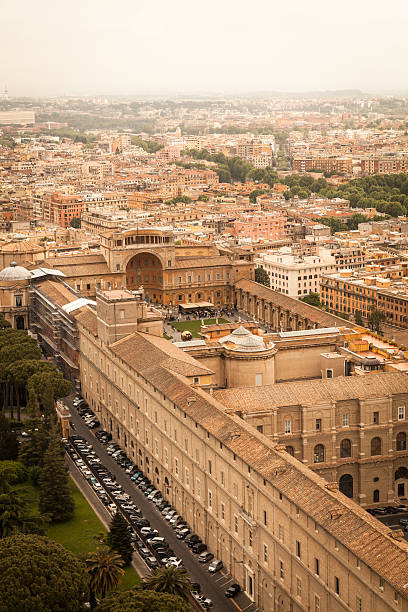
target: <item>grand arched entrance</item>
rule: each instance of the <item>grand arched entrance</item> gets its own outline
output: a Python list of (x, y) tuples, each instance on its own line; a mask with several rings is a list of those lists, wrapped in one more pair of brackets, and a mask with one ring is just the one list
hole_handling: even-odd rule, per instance
[(339, 490), (345, 495), (350, 498), (353, 498), (353, 477), (349, 474), (345, 474), (340, 477), (339, 484)]
[(129, 261), (126, 267), (126, 287), (130, 290), (135, 290), (143, 286), (147, 300), (156, 303), (162, 303), (163, 283), (163, 271), (160, 259), (154, 254), (147, 252), (142, 252), (132, 257)]

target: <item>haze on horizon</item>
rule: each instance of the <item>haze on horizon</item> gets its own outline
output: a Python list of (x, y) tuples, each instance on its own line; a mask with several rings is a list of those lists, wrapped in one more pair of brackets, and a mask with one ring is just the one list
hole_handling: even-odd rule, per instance
[(53, 0), (27, 1), (1, 0), (2, 33), (0, 39), (0, 89), (6, 84), (11, 96), (186, 94), (191, 93), (248, 93), (262, 91), (284, 91), (288, 92), (357, 89), (365, 91), (407, 90), (405, 63), (408, 47), (406, 32), (408, 5), (405, 0), (397, 0), (388, 6), (379, 0), (346, 0), (336, 5), (325, 0), (290, 0), (282, 3), (271, 0), (210, 0), (200, 3), (189, 0), (118, 0), (73, 0), (63, 3)]

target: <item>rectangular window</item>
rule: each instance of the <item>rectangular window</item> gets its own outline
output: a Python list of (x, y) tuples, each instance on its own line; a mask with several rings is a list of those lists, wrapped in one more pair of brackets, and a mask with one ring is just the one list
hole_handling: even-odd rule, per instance
[(335, 576), (334, 579), (334, 589), (336, 594), (339, 595), (340, 593), (340, 583), (339, 578)]
[(289, 420), (285, 420), (284, 423), (284, 433), (287, 434), (291, 433), (291, 421)]
[(301, 580), (298, 576), (296, 580), (297, 582), (297, 595), (300, 599), (302, 595), (301, 583)]
[(348, 427), (349, 425), (349, 413), (344, 413), (342, 416), (342, 426), (344, 427)]
[(301, 545), (300, 541), (296, 541), (296, 555), (300, 560), (301, 556)]
[(319, 419), (316, 419), (315, 423), (315, 427), (316, 431), (321, 431), (321, 418), (317, 418)]
[(210, 475), (212, 472), (212, 463), (210, 459), (208, 462), (208, 471)]
[(321, 608), (320, 607), (320, 597), (317, 595), (315, 595), (314, 602), (314, 608), (315, 612), (320, 612)]
[(399, 406), (398, 409), (398, 420), (405, 420), (405, 406)]
[(196, 458), (196, 462), (200, 463), (199, 462), (199, 450), (200, 449), (196, 448), (195, 453)]
[(356, 599), (356, 612), (362, 612), (362, 602), (361, 598), (357, 596)]
[(252, 548), (253, 544), (253, 535), (251, 530), (249, 530), (249, 547)]
[(221, 518), (224, 522), (225, 518), (225, 507), (224, 503), (221, 503)]
[(314, 570), (316, 575), (319, 576), (320, 574), (320, 565), (319, 560), (320, 559), (316, 558), (314, 560)]
[(224, 487), (225, 483), (225, 476), (223, 471), (221, 471), (221, 485), (223, 485)]
[(236, 516), (234, 516), (234, 530), (236, 534), (238, 534), (239, 526), (238, 521), (238, 517)]
[(198, 497), (202, 496), (201, 495), (201, 485), (200, 480), (198, 477), (196, 480), (196, 492)]
[(263, 519), (264, 525), (267, 525), (267, 512), (265, 509), (263, 512)]
[(281, 560), (280, 562), (280, 577), (283, 581), (284, 577), (284, 564)]
[(331, 369), (326, 369), (326, 378), (333, 378), (333, 370)]
[(186, 486), (190, 487), (189, 486), (190, 482), (189, 477), (189, 468), (185, 468), (185, 482)]
[(268, 547), (265, 543), (263, 547), (264, 555), (264, 563), (267, 564), (268, 562)]
[(259, 425), (256, 427), (258, 432), (263, 433), (263, 426), (261, 425)]
[(233, 493), (235, 498), (239, 497), (238, 496), (238, 486), (235, 482), (233, 485)]
[(279, 525), (279, 540), (282, 542), (284, 542), (284, 529), (283, 525)]
[(379, 412), (377, 411), (375, 412), (373, 412), (373, 422), (374, 424), (378, 424), (379, 422)]
[(208, 506), (211, 510), (212, 508), (212, 504), (213, 498), (212, 493), (209, 489), (208, 491)]
[(179, 473), (178, 459), (176, 457), (175, 459), (175, 474), (178, 475)]

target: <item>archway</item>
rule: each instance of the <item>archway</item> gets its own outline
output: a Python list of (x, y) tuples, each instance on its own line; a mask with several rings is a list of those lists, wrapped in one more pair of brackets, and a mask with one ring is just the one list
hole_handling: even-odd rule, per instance
[(157, 303), (162, 302), (163, 278), (163, 271), (161, 262), (158, 256), (151, 253), (139, 253), (130, 259), (126, 267), (126, 287), (131, 290), (135, 290), (142, 286), (149, 293), (150, 301)]
[(349, 474), (345, 474), (340, 477), (339, 484), (339, 490), (345, 495), (350, 498), (353, 498), (353, 477)]
[(15, 328), (18, 330), (24, 330), (25, 328), (25, 321), (23, 316), (20, 315), (15, 318)]

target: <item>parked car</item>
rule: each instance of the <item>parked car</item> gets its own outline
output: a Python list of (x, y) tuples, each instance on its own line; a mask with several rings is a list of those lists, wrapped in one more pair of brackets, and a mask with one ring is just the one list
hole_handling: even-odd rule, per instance
[(241, 588), (239, 584), (235, 583), (233, 583), (233, 584), (229, 586), (225, 592), (225, 596), (229, 598), (231, 598), (238, 594), (240, 592)]
[(188, 545), (193, 545), (197, 543), (201, 542), (201, 540), (198, 535), (194, 533), (185, 538), (187, 539), (185, 540)]
[(199, 555), (198, 560), (201, 563), (206, 563), (213, 560), (214, 559), (214, 555), (210, 552), (209, 551), (205, 551)]
[(157, 559), (155, 557), (151, 556), (150, 556), (145, 559), (146, 564), (152, 569), (156, 569), (159, 567), (159, 563)]
[(201, 542), (195, 544), (190, 548), (192, 548), (192, 552), (195, 554), (199, 554), (207, 550), (207, 545)]
[(408, 518), (403, 518), (399, 520), (399, 524), (404, 527), (408, 527)]
[(181, 540), (185, 539), (190, 533), (190, 529), (189, 531), (188, 527), (177, 532), (176, 537)]
[(223, 562), (220, 560), (213, 560), (210, 564), (208, 568), (208, 570), (210, 573), (214, 573), (222, 569), (223, 567)]
[(146, 558), (151, 555), (151, 551), (146, 547), (141, 547), (143, 548), (139, 548), (139, 554), (144, 558)]

